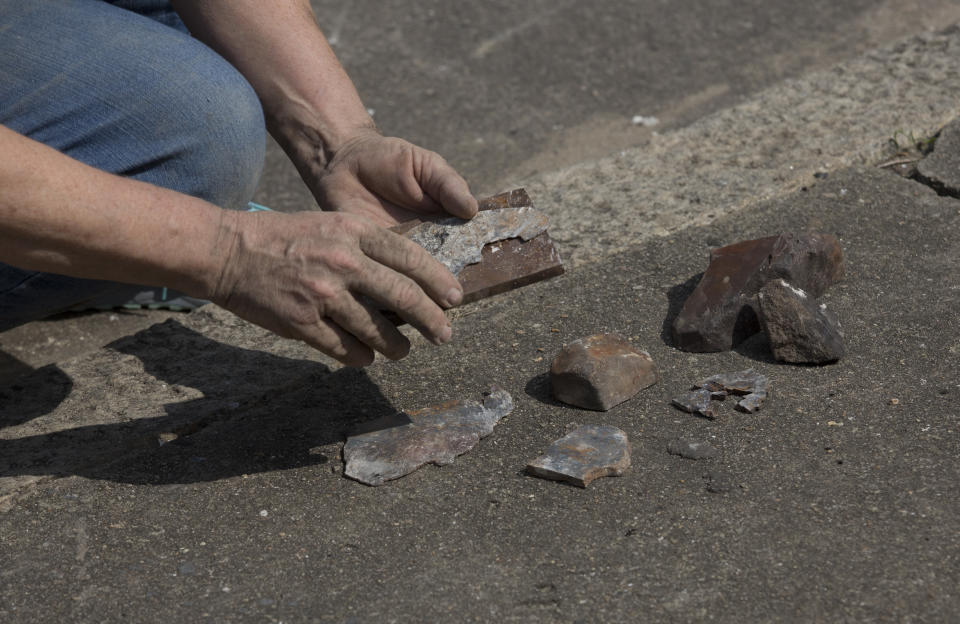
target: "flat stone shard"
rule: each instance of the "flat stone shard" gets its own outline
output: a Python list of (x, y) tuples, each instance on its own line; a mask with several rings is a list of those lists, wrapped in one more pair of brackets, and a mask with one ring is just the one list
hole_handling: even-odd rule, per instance
[(626, 433), (616, 427), (601, 425), (584, 425), (552, 443), (545, 454), (527, 465), (527, 471), (531, 474), (548, 479), (568, 482), (584, 488), (595, 479), (607, 476), (621, 476), (630, 466), (630, 446)]
[(657, 374), (650, 356), (647, 352), (635, 349), (625, 339), (613, 334), (595, 334), (570, 343), (563, 347), (552, 363), (550, 374), (553, 395), (558, 401), (587, 409), (605, 411), (627, 400), (643, 389), (657, 382)]
[(917, 177), (924, 183), (932, 187), (939, 193), (956, 197), (960, 197), (960, 120), (955, 120), (942, 129), (934, 145), (934, 150), (917, 164)]
[(698, 383), (696, 387), (713, 391), (724, 391), (728, 393), (742, 396), (735, 406), (742, 411), (752, 413), (758, 411), (767, 397), (769, 382), (768, 378), (751, 368), (740, 372), (714, 375)]
[(814, 364), (824, 364), (837, 361), (844, 356), (843, 334), (839, 322), (833, 313), (802, 290), (794, 287), (783, 280), (773, 280), (765, 285), (758, 293), (760, 322), (769, 340), (774, 357), (778, 360), (791, 363)]
[(472, 220), (466, 220), (454, 217), (420, 223), (405, 233), (406, 236), (423, 247), (456, 276), (468, 265), (481, 262), (483, 249), (488, 243), (517, 238), (528, 241), (545, 231), (548, 225), (547, 215), (530, 206), (522, 206), (480, 211)]
[(364, 423), (361, 431), (348, 438), (343, 450), (346, 476), (369, 485), (378, 486), (387, 481), (407, 475), (429, 462), (439, 466), (451, 464), (456, 457), (471, 450), (480, 440), (490, 434), (501, 418), (510, 413), (513, 407), (512, 397), (505, 391), (495, 386), (485, 393), (482, 403), (473, 400), (453, 401)]
[(718, 450), (709, 443), (689, 438), (677, 438), (668, 442), (667, 449), (668, 453), (688, 459), (696, 460), (713, 458), (718, 454)]
[(719, 415), (720, 401), (726, 396), (726, 392), (719, 392), (704, 388), (700, 388), (689, 392), (682, 396), (672, 399), (672, 404), (676, 407), (684, 411), (702, 416), (711, 420), (715, 420)]
[(761, 287), (772, 279), (782, 278), (818, 298), (827, 287), (842, 278), (844, 272), (841, 248), (836, 238), (830, 235), (817, 233), (799, 234), (784, 233), (776, 236), (740, 242), (712, 250), (709, 265), (695, 290), (691, 293), (673, 324), (674, 345), (684, 351), (707, 352), (728, 350), (761, 329), (757, 318), (757, 295)]

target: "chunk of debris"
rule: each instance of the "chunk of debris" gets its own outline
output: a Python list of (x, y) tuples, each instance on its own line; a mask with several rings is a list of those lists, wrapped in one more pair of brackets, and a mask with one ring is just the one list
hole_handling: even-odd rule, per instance
[(700, 415), (711, 420), (715, 420), (719, 415), (720, 403), (717, 401), (725, 399), (726, 393), (722, 391), (718, 392), (704, 388), (700, 388), (689, 392), (683, 396), (672, 399), (672, 404), (676, 407), (686, 412)]
[(769, 381), (767, 377), (750, 368), (739, 372), (714, 375), (698, 383), (695, 387), (714, 391), (721, 390), (731, 394), (741, 395), (742, 397), (736, 404), (737, 408), (743, 411), (751, 413), (758, 411), (767, 397)]
[(469, 451), (483, 438), (489, 435), (502, 417), (510, 413), (513, 408), (512, 398), (506, 391), (494, 385), (485, 395), (482, 403), (473, 400), (451, 401), (418, 410), (379, 419), (362, 425), (362, 429), (348, 439), (343, 450), (346, 476), (372, 486), (382, 485), (386, 481), (405, 476), (429, 462), (439, 466), (451, 464), (457, 456)]
[(783, 278), (817, 298), (844, 274), (841, 246), (834, 236), (816, 233), (802, 234), (786, 234), (741, 242), (712, 250), (708, 267), (696, 288), (687, 299), (673, 323), (674, 346), (682, 350), (696, 352), (725, 351), (760, 330), (757, 314), (757, 294), (761, 287), (772, 279)]
[(758, 293), (760, 322), (769, 340), (774, 357), (778, 360), (791, 363), (824, 364), (837, 361), (844, 356), (843, 334), (839, 322), (833, 313), (802, 290), (791, 285), (782, 279), (768, 282)]
[(601, 425), (584, 425), (552, 443), (545, 454), (528, 464), (527, 471), (531, 474), (548, 479), (568, 482), (584, 488), (595, 479), (607, 476), (620, 476), (630, 467), (630, 446), (626, 433), (616, 427)]
[(718, 453), (717, 449), (708, 443), (694, 439), (681, 437), (670, 441), (667, 446), (668, 453), (692, 460), (709, 459), (715, 457)]
[(954, 120), (943, 128), (935, 142), (933, 151), (922, 159), (917, 166), (917, 178), (941, 194), (960, 198), (960, 120)]
[(606, 411), (630, 398), (643, 389), (657, 382), (657, 374), (649, 353), (636, 349), (621, 337), (614, 334), (595, 334), (570, 343), (563, 347), (552, 363), (550, 374), (553, 395), (559, 401), (587, 409)]

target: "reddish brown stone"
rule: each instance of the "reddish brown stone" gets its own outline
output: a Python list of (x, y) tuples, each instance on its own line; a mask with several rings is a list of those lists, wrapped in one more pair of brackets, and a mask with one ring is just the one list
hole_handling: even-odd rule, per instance
[(658, 377), (648, 352), (637, 350), (622, 338), (613, 334), (597, 334), (573, 342), (564, 346), (553, 362), (550, 373), (553, 395), (559, 401), (587, 409), (605, 411), (629, 399), (642, 389), (656, 383)]
[(761, 329), (757, 317), (759, 289), (771, 279), (781, 278), (801, 288), (814, 297), (819, 297), (827, 287), (842, 278), (844, 270), (841, 248), (836, 238), (827, 234), (799, 234), (786, 234), (741, 242), (712, 250), (709, 265), (696, 289), (691, 293), (673, 324), (674, 346), (685, 351), (706, 352), (727, 350)]
[(802, 290), (794, 287), (783, 280), (773, 280), (765, 285), (759, 292), (760, 321), (769, 340), (774, 357), (783, 362), (809, 364), (824, 364), (837, 361), (844, 355), (843, 335), (837, 318), (821, 304)]

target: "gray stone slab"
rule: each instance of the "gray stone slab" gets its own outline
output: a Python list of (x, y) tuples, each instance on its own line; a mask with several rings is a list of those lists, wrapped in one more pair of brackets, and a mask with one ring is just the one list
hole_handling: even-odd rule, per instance
[(567, 482), (585, 488), (595, 479), (608, 476), (621, 476), (630, 466), (630, 445), (626, 433), (616, 427), (601, 425), (586, 425), (580, 427), (551, 444), (544, 455), (529, 463), (526, 468), (530, 474), (547, 479)]
[(512, 397), (501, 388), (494, 387), (486, 393), (482, 402), (467, 400), (450, 401), (418, 410), (400, 414), (364, 424), (363, 431), (348, 438), (343, 450), (345, 466), (344, 474), (352, 479), (374, 486), (402, 477), (429, 463), (441, 466), (452, 464), (456, 457), (469, 451), (483, 438), (491, 434), (501, 418), (513, 411)]

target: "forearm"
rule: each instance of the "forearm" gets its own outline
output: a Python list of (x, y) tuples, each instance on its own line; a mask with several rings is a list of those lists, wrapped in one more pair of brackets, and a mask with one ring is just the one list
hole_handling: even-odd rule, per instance
[(81, 277), (172, 288), (203, 298), (215, 291), (224, 260), (231, 245), (232, 220), (229, 213), (207, 202), (166, 189), (99, 171), (0, 125), (0, 261), (21, 268)]
[(261, 99), (271, 132), (295, 160), (324, 160), (359, 129), (369, 129), (375, 127), (353, 85), (320, 31), (307, 0), (174, 0), (173, 4), (193, 35), (208, 44), (227, 59), (249, 80)]

